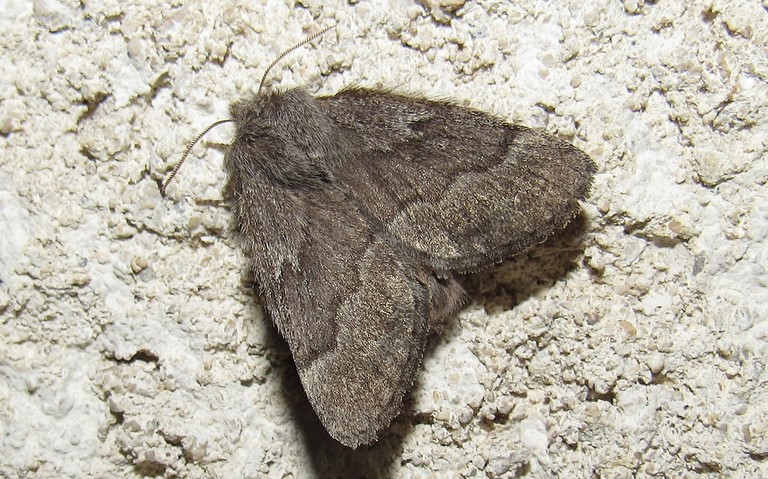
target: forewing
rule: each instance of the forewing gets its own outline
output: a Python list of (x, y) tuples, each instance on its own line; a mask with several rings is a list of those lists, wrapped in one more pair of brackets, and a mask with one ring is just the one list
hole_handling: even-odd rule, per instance
[(390, 242), (377, 233), (341, 193), (332, 189), (287, 189), (252, 176), (231, 178), (230, 188), (236, 192), (235, 210), (262, 294), (266, 309), (289, 345), (308, 399), (329, 433), (340, 442), (351, 447), (371, 443), (401, 410), (403, 396), (410, 388), (421, 362), (430, 324), (430, 298), (436, 294), (426, 271), (397, 255)]
[(507, 124), (489, 115), (443, 102), (431, 101), (368, 90), (348, 90), (322, 100), (326, 114), (341, 128), (345, 151), (344, 162), (333, 172), (336, 179), (347, 186), (350, 195), (361, 210), (391, 235), (437, 270), (474, 270), (520, 252), (543, 240), (574, 217), (590, 186), (595, 166), (585, 154), (571, 145), (543, 132)]

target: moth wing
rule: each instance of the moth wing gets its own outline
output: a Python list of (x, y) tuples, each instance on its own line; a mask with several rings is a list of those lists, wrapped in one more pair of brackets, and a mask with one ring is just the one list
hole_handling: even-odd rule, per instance
[[(374, 441), (379, 431), (389, 425), (401, 410), (403, 397), (410, 388), (421, 364), (426, 340), (430, 330), (431, 298), (441, 288), (426, 271), (398, 256), (391, 244), (375, 231), (349, 203), (346, 197), (332, 189), (310, 189), (303, 191), (299, 208), (285, 210), (296, 199), (285, 189), (265, 182), (250, 191), (247, 184), (237, 185), (245, 197), (258, 198), (254, 201), (239, 201), (235, 206), (242, 227), (247, 228), (246, 250), (252, 250), (254, 274), (261, 287), (265, 307), (289, 345), (307, 397), (327, 431), (339, 442), (353, 448)], [(276, 232), (281, 238), (269, 237), (267, 232)]]
[(436, 270), (475, 270), (521, 252), (546, 238), (573, 218), (590, 187), (595, 166), (586, 154), (569, 144), (543, 132), (509, 124), (487, 114), (447, 103), (361, 89), (352, 89), (321, 99), (326, 113), (341, 129), (347, 151), (334, 175), (344, 184), (360, 209), (380, 223), (389, 234)]

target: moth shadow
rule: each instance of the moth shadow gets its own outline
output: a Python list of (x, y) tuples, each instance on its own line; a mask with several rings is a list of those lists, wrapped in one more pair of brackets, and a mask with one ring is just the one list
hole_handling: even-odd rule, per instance
[[(282, 383), (280, 388), (289, 407), (290, 420), (301, 429), (304, 449), (310, 457), (312, 471), (308, 471), (306, 477), (325, 477), (359, 479), (370, 479), (386, 477), (394, 461), (402, 460), (402, 441), (417, 424), (432, 423), (432, 418), (417, 417), (413, 407), (412, 392), (406, 395), (403, 411), (394, 421), (390, 427), (381, 432), (378, 443), (353, 450), (342, 445), (330, 437), (312, 408), (305, 394), (287, 344), (270, 321), (268, 347), (274, 348), (280, 362), (285, 358), (285, 363), (278, 368)], [(518, 256), (476, 273), (464, 275), (459, 279), (467, 291), (468, 303), (483, 304), (489, 313), (500, 312), (509, 309), (557, 282), (578, 266), (577, 262), (584, 248), (583, 237), (586, 231), (586, 222), (582, 216), (578, 216), (564, 229), (555, 233), (545, 242)], [(460, 323), (453, 317), (438, 335), (445, 337), (460, 334)], [(431, 355), (439, 342), (437, 337), (433, 335), (428, 343), (424, 357)], [(413, 390), (419, 387), (418, 380)]]
[(483, 305), (490, 314), (512, 309), (518, 304), (548, 288), (567, 276), (569, 272), (579, 267), (578, 261), (584, 249), (584, 239), (588, 226), (584, 215), (578, 215), (564, 228), (556, 232), (544, 242), (531, 248), (527, 252), (475, 273), (464, 275), (460, 280), (467, 291), (469, 300)]

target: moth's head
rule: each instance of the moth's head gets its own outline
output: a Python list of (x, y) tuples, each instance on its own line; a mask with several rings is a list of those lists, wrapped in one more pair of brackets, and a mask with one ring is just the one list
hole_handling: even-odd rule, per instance
[(234, 143), (242, 141), (248, 142), (258, 138), (262, 138), (269, 135), (269, 131), (274, 129), (276, 120), (280, 119), (281, 103), (281, 95), (278, 93), (271, 93), (260, 94), (234, 102), (230, 107), (230, 119), (236, 124), (236, 131)]
[(321, 185), (330, 180), (327, 165), (330, 151), (336, 151), (336, 135), (324, 115), (316, 99), (302, 89), (295, 89), (284, 92), (268, 93), (231, 104), (230, 115), (236, 126), (235, 137), (224, 164), (230, 173), (246, 172), (250, 175), (265, 175), (276, 181), (291, 185)]
[(258, 95), (235, 102), (230, 107), (230, 119), (234, 122), (236, 127), (234, 137), (225, 161), (225, 167), (230, 171), (247, 169), (252, 172), (265, 166), (271, 159), (285, 157), (284, 147), (285, 141), (281, 125), (284, 121), (280, 112), (280, 98), (278, 94), (268, 93)]
[(268, 103), (268, 97), (273, 95), (268, 94), (266, 95), (257, 95), (253, 97), (236, 101), (230, 105), (230, 119), (234, 121), (239, 129), (247, 126), (257, 121), (262, 115), (266, 102)]
[(286, 137), (292, 141), (304, 131), (316, 129), (312, 122), (316, 122), (319, 114), (316, 103), (310, 94), (302, 89), (297, 88), (283, 92), (271, 92), (261, 94), (233, 103), (230, 108), (230, 117), (236, 126), (236, 134), (234, 142), (253, 142), (274, 141)]

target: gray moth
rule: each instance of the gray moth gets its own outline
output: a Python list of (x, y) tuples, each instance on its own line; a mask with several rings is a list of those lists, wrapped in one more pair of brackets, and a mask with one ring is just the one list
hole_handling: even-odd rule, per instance
[(308, 400), (331, 437), (351, 448), (372, 443), (399, 413), (421, 365), (428, 336), (461, 309), (466, 297), (456, 275), (476, 271), (523, 252), (566, 225), (579, 211), (579, 202), (588, 194), (596, 166), (581, 150), (544, 132), (512, 124), (488, 114), (452, 103), (374, 89), (354, 88), (318, 98), (299, 88), (281, 92), (263, 92), (232, 104), (229, 112), (237, 130), (224, 162), (228, 179), (224, 192), (236, 219), (238, 235), (251, 267), (265, 309), (288, 344)]

